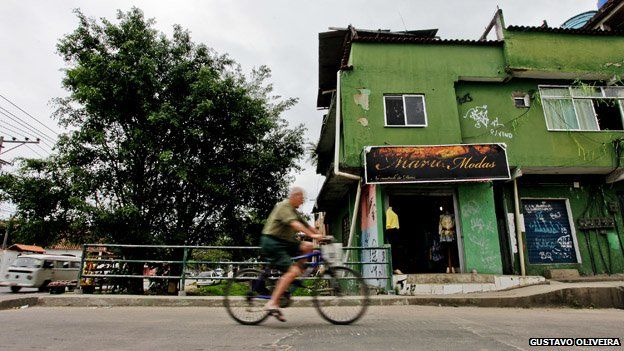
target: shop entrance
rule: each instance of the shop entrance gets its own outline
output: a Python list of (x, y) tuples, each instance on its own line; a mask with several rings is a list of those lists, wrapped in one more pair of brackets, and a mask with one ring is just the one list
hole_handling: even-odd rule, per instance
[[(388, 204), (391, 210), (386, 209), (386, 227), (385, 234), (386, 242), (392, 245), (392, 260), (395, 273), (413, 274), (420, 273), (446, 273), (459, 272), (459, 266), (457, 236), (457, 230), (455, 222), (455, 211), (452, 195), (389, 195)], [(392, 211), (398, 216), (399, 229), (392, 229), (392, 221), (388, 221), (388, 217), (393, 217)]]

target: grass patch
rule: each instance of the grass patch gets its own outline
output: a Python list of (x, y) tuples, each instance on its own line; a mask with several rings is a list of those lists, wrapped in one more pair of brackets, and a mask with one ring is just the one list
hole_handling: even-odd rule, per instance
[[(203, 286), (187, 291), (187, 294), (193, 296), (224, 296), (225, 288), (228, 282), (223, 282), (215, 285), (209, 286)], [(313, 282), (303, 280), (303, 288), (297, 288), (291, 296), (312, 296), (312, 290)], [(249, 289), (249, 285), (245, 283), (233, 283), (231, 292), (230, 293), (231, 296), (244, 296)]]

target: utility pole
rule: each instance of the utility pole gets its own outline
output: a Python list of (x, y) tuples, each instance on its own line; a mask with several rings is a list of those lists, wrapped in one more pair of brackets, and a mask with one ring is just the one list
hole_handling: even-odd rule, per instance
[(9, 228), (13, 220), (14, 216), (11, 216), (11, 218), (9, 220), (6, 224), (6, 225), (3, 242), (2, 245), (2, 249), (3, 251), (6, 250), (7, 242), (8, 240)]
[[(37, 144), (41, 141), (38, 137), (35, 141), (29, 140), (29, 138), (25, 138), (24, 140), (17, 140), (15, 137), (10, 140), (5, 139), (3, 136), (0, 136), (0, 155), (10, 151), (19, 147), (26, 144)], [(5, 151), (1, 151), (4, 147), (4, 143), (18, 144), (14, 146)], [(7, 161), (0, 159), (0, 169), (1, 171), (3, 165), (10, 165), (11, 163)]]
[[(1, 155), (16, 148), (26, 144), (38, 144), (40, 141), (39, 137), (34, 141), (29, 140), (29, 138), (24, 138), (24, 140), (17, 140), (17, 138), (12, 138), (11, 140), (7, 140), (2, 136), (0, 136), (0, 155)], [(12, 215), (7, 224), (2, 244), (2, 250), (5, 250), (7, 244), (9, 231), (9, 227), (14, 217)], [(5, 143), (18, 144), (3, 152), (4, 145)], [(7, 161), (0, 159), (0, 171), (4, 165), (11, 165), (11, 163)]]

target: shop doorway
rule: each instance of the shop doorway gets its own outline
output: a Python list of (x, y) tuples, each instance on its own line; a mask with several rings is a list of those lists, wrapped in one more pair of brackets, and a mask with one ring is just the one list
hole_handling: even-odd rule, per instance
[[(413, 274), (432, 273), (459, 273), (459, 260), (457, 238), (457, 227), (455, 223), (455, 208), (452, 195), (389, 195), (388, 200), (388, 205), (398, 218), (399, 229), (390, 229), (386, 227), (385, 234), (386, 242), (392, 245), (392, 260), (395, 273)], [(385, 216), (388, 217), (388, 209)]]

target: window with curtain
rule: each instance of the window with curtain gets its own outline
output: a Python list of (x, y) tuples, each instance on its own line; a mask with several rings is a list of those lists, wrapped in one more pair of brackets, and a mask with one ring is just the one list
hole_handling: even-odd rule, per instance
[(608, 130), (624, 130), (624, 110), (623, 106), (624, 100), (624, 87), (596, 87), (592, 86), (584, 87), (560, 86), (539, 86), (545, 118), (548, 130), (556, 131), (561, 130), (593, 131)]

